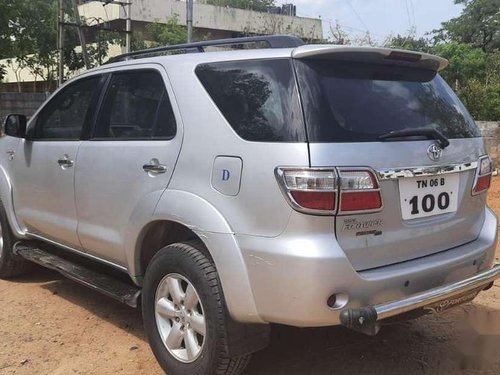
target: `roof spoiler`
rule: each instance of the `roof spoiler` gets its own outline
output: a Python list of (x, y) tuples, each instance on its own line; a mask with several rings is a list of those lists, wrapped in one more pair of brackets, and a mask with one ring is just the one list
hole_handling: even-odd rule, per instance
[(385, 48), (363, 47), (343, 46), (321, 45), (308, 45), (295, 48), (292, 53), (292, 57), (296, 59), (328, 59), (344, 61), (349, 61), (390, 65), (406, 66), (421, 69), (436, 71), (440, 71), (447, 67), (448, 63), (446, 59), (430, 54), (404, 50)]

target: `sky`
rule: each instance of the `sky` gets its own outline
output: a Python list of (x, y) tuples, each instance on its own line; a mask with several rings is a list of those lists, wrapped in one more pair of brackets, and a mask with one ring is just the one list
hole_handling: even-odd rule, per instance
[(439, 27), (441, 23), (459, 15), (463, 6), (455, 5), (453, 0), (278, 0), (277, 4), (294, 3), (297, 7), (297, 15), (307, 17), (321, 17), (323, 21), (324, 34), (327, 38), (330, 24), (338, 22), (342, 28), (350, 34), (363, 34), (364, 30), (368, 30), (376, 40), (383, 41), (386, 36), (399, 34), (407, 36), (411, 28), (415, 30), (418, 37)]

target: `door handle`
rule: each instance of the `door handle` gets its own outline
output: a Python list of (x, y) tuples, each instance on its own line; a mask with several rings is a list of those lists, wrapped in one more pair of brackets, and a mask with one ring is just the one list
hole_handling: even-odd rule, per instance
[(57, 161), (60, 167), (61, 166), (63, 168), (68, 168), (73, 166), (74, 165), (74, 161), (70, 159), (69, 158), (66, 154), (65, 156)]
[(148, 164), (144, 164), (142, 168), (145, 172), (155, 174), (162, 174), (167, 172), (167, 167), (164, 165), (160, 164), (158, 160), (156, 159), (152, 159)]

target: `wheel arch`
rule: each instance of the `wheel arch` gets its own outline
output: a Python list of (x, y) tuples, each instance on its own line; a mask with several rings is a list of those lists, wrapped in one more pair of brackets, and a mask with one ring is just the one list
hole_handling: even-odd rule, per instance
[(146, 270), (149, 261), (155, 253), (171, 243), (187, 241), (195, 239), (203, 243), (208, 256), (212, 259), (219, 275), (228, 309), (231, 316), (237, 321), (249, 323), (263, 323), (257, 311), (246, 266), (235, 236), (226, 220), (220, 212), (206, 200), (189, 192), (167, 189), (162, 195), (149, 221), (143, 224), (137, 234), (132, 257), (128, 257), (129, 261), (129, 271), (139, 285)]

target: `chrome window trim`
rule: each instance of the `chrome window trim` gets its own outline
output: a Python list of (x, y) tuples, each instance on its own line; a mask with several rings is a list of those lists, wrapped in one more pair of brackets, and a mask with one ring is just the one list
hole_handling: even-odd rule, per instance
[(396, 180), (402, 178), (408, 178), (426, 176), (432, 176), (444, 174), (453, 173), (476, 169), (478, 165), (478, 161), (465, 163), (436, 166), (412, 167), (392, 169), (380, 169), (376, 171), (377, 177), (381, 180)]

